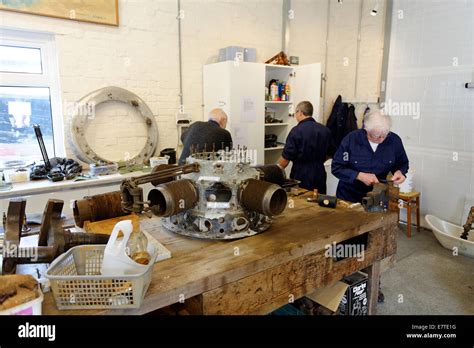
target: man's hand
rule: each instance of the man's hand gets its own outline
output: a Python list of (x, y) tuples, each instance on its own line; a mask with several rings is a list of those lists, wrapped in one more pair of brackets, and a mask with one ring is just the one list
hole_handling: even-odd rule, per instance
[(277, 164), (281, 169), (285, 169), (288, 166), (289, 162), (288, 160), (282, 157), (280, 157), (280, 158), (277, 163)]
[(371, 186), (379, 182), (377, 178), (374, 174), (370, 173), (367, 173), (359, 172), (356, 179), (364, 183), (365, 185), (370, 186)]
[(392, 177), (393, 183), (398, 185), (403, 183), (405, 181), (406, 177), (402, 174), (400, 170), (397, 170)]

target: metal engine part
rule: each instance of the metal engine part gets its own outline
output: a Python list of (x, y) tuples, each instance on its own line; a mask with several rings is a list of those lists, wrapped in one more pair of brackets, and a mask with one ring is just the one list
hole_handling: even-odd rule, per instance
[(286, 204), (286, 192), (277, 185), (269, 183), (264, 181), (252, 179), (249, 179), (243, 182), (240, 197), (241, 204), (248, 210), (257, 212), (264, 215), (273, 216), (281, 214), (285, 208)]
[(76, 156), (82, 161), (88, 163), (107, 162), (112, 162), (107, 159), (102, 157), (95, 152), (88, 143), (85, 136), (85, 132), (91, 118), (90, 112), (100, 104), (112, 101), (121, 102), (131, 106), (141, 115), (144, 120), (148, 134), (145, 145), (138, 155), (129, 160), (130, 163), (141, 164), (147, 163), (154, 153), (156, 149), (158, 141), (158, 132), (157, 127), (153, 113), (143, 100), (133, 93), (122, 88), (112, 86), (105, 87), (90, 93), (78, 101), (77, 106), (72, 113), (71, 132), (71, 147)]
[(73, 206), (73, 212), (76, 225), (82, 228), (85, 221), (93, 222), (126, 215), (128, 214), (122, 210), (121, 203), (121, 191), (115, 191), (113, 192), (86, 197), (82, 199), (74, 201)]
[(262, 180), (282, 186), (285, 184), (286, 178), (285, 170), (275, 164), (270, 164), (272, 165), (264, 165), (255, 167), (261, 172), (261, 178)]
[(166, 217), (177, 214), (193, 207), (196, 203), (198, 199), (198, 192), (192, 181), (188, 179), (180, 179), (182, 180), (173, 181), (168, 183), (160, 184), (157, 188), (150, 191), (148, 195), (149, 206), (154, 215)]
[(193, 183), (198, 193), (196, 202), (191, 209), (184, 209), (176, 214), (163, 218), (163, 226), (173, 232), (197, 238), (216, 239), (234, 239), (250, 236), (267, 230), (271, 224), (271, 217), (281, 214), (286, 207), (287, 199), (286, 192), (279, 186), (259, 179), (261, 174), (256, 168), (252, 168), (249, 161), (245, 161), (244, 151), (234, 150), (232, 151), (196, 153), (187, 158), (187, 164), (199, 164), (199, 173), (192, 173), (184, 175), (186, 179)]
[[(174, 179), (183, 174), (194, 172), (198, 172), (199, 168), (198, 164), (187, 164), (189, 165), (177, 166), (166, 166), (159, 170), (153, 169), (152, 173), (126, 179), (121, 183), (121, 199), (122, 197), (121, 205), (124, 212), (131, 213), (133, 212), (140, 213), (151, 210), (148, 201), (144, 201), (143, 194), (143, 190), (139, 185), (147, 183), (164, 183)], [(159, 211), (161, 208), (155, 207), (154, 209)]]
[(64, 203), (62, 200), (50, 199), (45, 208), (38, 238), (38, 246), (30, 247), (21, 247), (20, 242), (22, 235), (22, 228), (25, 217), (26, 199), (12, 199), (9, 203), (6, 219), (5, 228), (5, 238), (3, 246), (3, 261), (2, 274), (11, 274), (15, 273), (17, 264), (48, 263), (52, 262), (56, 257), (75, 246), (85, 244), (107, 244), (110, 235), (86, 233), (73, 233), (63, 228), (61, 217), (62, 210)]
[[(126, 179), (122, 184), (122, 206), (125, 210), (140, 213), (148, 210), (161, 217), (165, 228), (176, 233), (197, 238), (214, 239), (235, 239), (253, 235), (267, 230), (271, 224), (271, 217), (281, 214), (286, 207), (287, 197), (285, 190), (275, 184), (260, 180), (261, 172), (252, 167), (245, 150), (239, 150), (195, 153), (187, 158), (187, 164), (183, 166), (171, 166), (155, 167), (152, 173), (139, 177)], [(159, 184), (149, 193), (147, 201), (143, 201), (143, 192), (139, 185), (150, 182)]]

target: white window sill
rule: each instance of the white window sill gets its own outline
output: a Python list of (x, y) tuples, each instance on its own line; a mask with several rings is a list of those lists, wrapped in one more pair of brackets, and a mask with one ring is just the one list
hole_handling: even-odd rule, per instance
[(126, 178), (142, 175), (146, 173), (139, 171), (135, 172), (122, 174), (114, 174), (101, 176), (96, 179), (92, 179), (80, 181), (66, 180), (56, 182), (52, 182), (45, 180), (30, 181), (21, 183), (14, 183), (12, 190), (0, 192), (0, 199), (4, 199), (27, 196), (36, 195), (61, 191), (103, 186), (119, 183)]

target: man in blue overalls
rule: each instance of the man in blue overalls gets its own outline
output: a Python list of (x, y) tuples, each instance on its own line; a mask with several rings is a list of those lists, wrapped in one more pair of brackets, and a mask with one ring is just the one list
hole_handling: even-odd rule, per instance
[(301, 181), (299, 187), (309, 190), (317, 189), (319, 193), (326, 194), (326, 173), (324, 163), (329, 155), (333, 153), (331, 133), (327, 127), (319, 123), (312, 117), (313, 113), (313, 105), (308, 101), (302, 101), (297, 106), (295, 112), (295, 117), (298, 123), (290, 132), (287, 138), (283, 152), (278, 164), (281, 168), (286, 168), (291, 160), (293, 163), (290, 176), (293, 179)]
[(368, 192), (372, 190), (374, 184), (386, 179), (388, 173), (392, 172), (394, 185), (404, 183), (409, 166), (409, 161), (401, 140), (397, 134), (390, 132), (391, 124), (390, 117), (375, 109), (365, 116), (365, 128), (351, 132), (344, 138), (334, 156), (332, 163), (332, 172), (339, 180), (337, 191), (338, 198), (352, 202), (361, 202)]

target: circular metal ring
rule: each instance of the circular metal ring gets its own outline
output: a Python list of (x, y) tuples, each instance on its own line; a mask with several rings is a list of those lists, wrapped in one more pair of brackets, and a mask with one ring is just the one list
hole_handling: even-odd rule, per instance
[(85, 131), (90, 119), (90, 114), (86, 111), (93, 107), (97, 107), (99, 104), (111, 101), (122, 102), (133, 107), (144, 119), (147, 129), (148, 134), (145, 146), (138, 155), (130, 159), (131, 163), (142, 164), (146, 164), (148, 160), (152, 157), (157, 147), (158, 133), (156, 122), (151, 111), (142, 99), (133, 93), (122, 88), (112, 86), (99, 89), (85, 96), (79, 100), (78, 104), (86, 107), (81, 107), (75, 108), (72, 117), (71, 134), (72, 132), (72, 149), (75, 155), (82, 161), (88, 163), (95, 163), (100, 161), (113, 162), (100, 156), (89, 146), (85, 137)]

